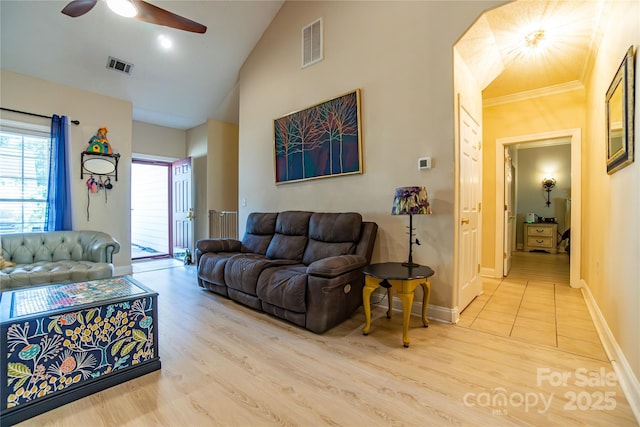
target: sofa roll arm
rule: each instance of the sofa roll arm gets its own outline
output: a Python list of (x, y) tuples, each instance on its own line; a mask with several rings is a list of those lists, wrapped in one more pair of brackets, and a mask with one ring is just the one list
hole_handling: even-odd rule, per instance
[(241, 248), (241, 242), (235, 239), (229, 239), (221, 238), (219, 239), (204, 239), (196, 241), (196, 250), (202, 253), (211, 252), (240, 252)]
[(310, 264), (307, 268), (307, 273), (314, 276), (328, 277), (326, 278), (336, 277), (350, 271), (364, 267), (367, 263), (366, 258), (360, 255), (341, 255), (320, 259)]
[(120, 251), (120, 245), (118, 241), (111, 236), (105, 233), (97, 233), (94, 239), (90, 241), (87, 247), (87, 259), (96, 262), (100, 262), (113, 263), (113, 255)]

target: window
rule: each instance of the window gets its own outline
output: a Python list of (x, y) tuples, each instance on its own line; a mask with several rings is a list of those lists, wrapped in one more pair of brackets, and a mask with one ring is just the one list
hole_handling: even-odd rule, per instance
[(10, 127), (0, 127), (0, 234), (27, 232), (44, 230), (46, 222), (47, 196), (48, 188), (50, 153), (50, 136), (45, 127), (27, 125), (25, 129)]

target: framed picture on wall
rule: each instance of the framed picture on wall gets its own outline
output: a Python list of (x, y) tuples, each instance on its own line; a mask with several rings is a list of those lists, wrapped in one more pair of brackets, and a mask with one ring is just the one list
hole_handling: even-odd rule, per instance
[(605, 108), (606, 112), (607, 154), (607, 173), (611, 174), (634, 162), (634, 49), (632, 45), (628, 50), (606, 94)]
[(360, 100), (360, 88), (356, 90), (296, 112), (291, 113), (274, 120), (274, 140), (275, 180), (276, 184), (287, 183), (319, 178), (362, 173), (362, 142)]

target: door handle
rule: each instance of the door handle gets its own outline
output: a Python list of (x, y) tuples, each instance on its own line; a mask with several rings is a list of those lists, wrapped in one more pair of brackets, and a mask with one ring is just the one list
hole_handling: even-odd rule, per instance
[(461, 221), (461, 224), (469, 224), (470, 222), (471, 221), (467, 218), (463, 218)]

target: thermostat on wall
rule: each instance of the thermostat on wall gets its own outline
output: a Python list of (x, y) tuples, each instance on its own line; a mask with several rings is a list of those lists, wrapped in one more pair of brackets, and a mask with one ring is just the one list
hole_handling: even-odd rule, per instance
[(430, 169), (431, 167), (431, 158), (429, 157), (422, 157), (424, 158), (419, 158), (418, 165), (418, 169), (421, 170)]

